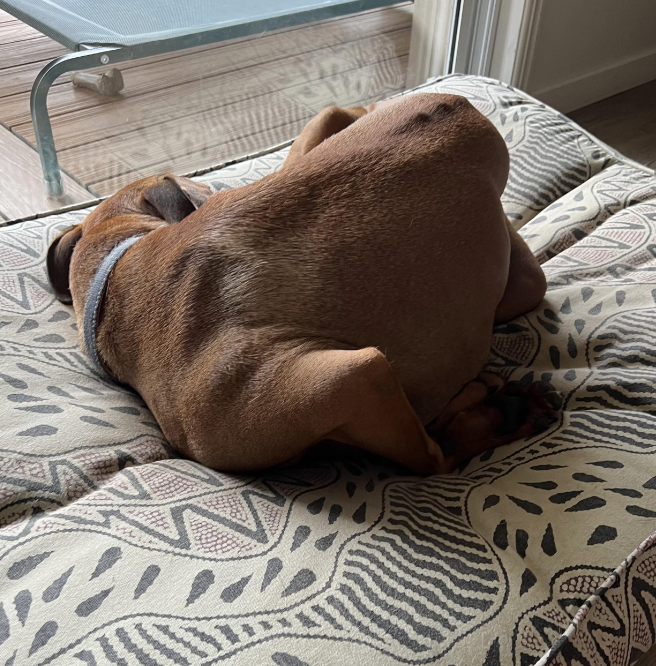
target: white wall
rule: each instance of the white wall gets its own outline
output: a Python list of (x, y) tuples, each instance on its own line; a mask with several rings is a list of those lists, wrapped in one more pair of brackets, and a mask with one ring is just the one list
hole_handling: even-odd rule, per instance
[(568, 112), (656, 78), (656, 0), (537, 0), (534, 25), (520, 86), (528, 92), (563, 112)]

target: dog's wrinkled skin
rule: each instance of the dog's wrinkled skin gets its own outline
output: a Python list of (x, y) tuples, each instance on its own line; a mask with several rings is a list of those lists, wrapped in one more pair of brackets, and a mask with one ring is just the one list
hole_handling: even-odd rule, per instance
[[(172, 445), (195, 460), (221, 471), (251, 471), (295, 459), (317, 442), (327, 439), (354, 445), (398, 461), (418, 473), (447, 472), (471, 455), (547, 427), (559, 402), (548, 386), (504, 386), (488, 398), (503, 381), (480, 375), (490, 348), (493, 322), (507, 320), (532, 309), (541, 301), (546, 289), (545, 277), (526, 245), (508, 223), (500, 203), (509, 167), (507, 148), (495, 128), (462, 97), (436, 94), (416, 94), (365, 108), (327, 109), (310, 122), (293, 146), (282, 170), (250, 185), (211, 195), (207, 187), (168, 175), (135, 182), (98, 206), (81, 225), (63, 232), (49, 248), (48, 272), (58, 298), (74, 303), (80, 331), (86, 293), (102, 259), (125, 237), (147, 232), (118, 263), (109, 281), (97, 336), (98, 350), (109, 372), (141, 393)], [(517, 407), (509, 418), (505, 405), (509, 399)]]

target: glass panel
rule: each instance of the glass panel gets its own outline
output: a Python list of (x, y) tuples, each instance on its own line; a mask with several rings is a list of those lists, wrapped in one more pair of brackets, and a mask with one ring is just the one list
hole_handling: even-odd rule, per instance
[[(353, 106), (378, 100), (404, 90), (413, 10), (409, 2), (186, 50), (118, 64), (125, 86), (116, 96), (104, 96), (92, 90), (72, 86), (70, 75), (61, 76), (50, 89), (48, 103), (60, 165), (93, 195), (104, 196), (141, 177), (164, 172), (187, 174), (271, 147), (294, 138), (310, 118), (328, 105)], [(59, 44), (2, 11), (0, 15), (0, 48), (7, 53), (0, 67), (0, 121), (34, 147), (35, 143), (29, 108), (30, 89), (40, 69), (55, 57), (68, 51)]]

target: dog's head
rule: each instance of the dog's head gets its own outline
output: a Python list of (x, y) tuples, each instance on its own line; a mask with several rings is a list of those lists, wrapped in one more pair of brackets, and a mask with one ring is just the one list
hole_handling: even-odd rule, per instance
[(47, 270), (50, 283), (58, 300), (66, 304), (72, 304), (69, 274), (74, 251), (81, 239), (92, 232), (108, 234), (128, 232), (125, 236), (150, 231), (160, 226), (181, 221), (201, 206), (211, 196), (211, 190), (206, 186), (189, 179), (168, 174), (143, 179), (127, 186), (97, 206), (82, 223), (65, 229), (52, 241), (47, 254)]

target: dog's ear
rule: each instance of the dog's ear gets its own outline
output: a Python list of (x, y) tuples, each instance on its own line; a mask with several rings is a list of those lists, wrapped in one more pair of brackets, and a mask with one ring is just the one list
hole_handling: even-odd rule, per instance
[(179, 222), (200, 207), (209, 197), (212, 193), (209, 187), (201, 183), (197, 183), (187, 178), (167, 174), (161, 177), (156, 184), (149, 187), (141, 193), (140, 204), (147, 213), (163, 219), (169, 223)]
[(360, 107), (345, 109), (334, 106), (325, 109), (307, 123), (299, 136), (294, 142), (283, 165), (286, 168), (304, 156), (328, 138), (344, 130), (358, 119), (367, 113), (367, 109)]
[(69, 283), (69, 272), (72, 255), (76, 245), (82, 234), (82, 225), (78, 224), (64, 229), (51, 243), (47, 253), (46, 263), (49, 280), (57, 299), (64, 304), (72, 305), (72, 298)]

